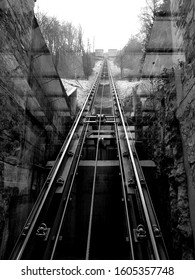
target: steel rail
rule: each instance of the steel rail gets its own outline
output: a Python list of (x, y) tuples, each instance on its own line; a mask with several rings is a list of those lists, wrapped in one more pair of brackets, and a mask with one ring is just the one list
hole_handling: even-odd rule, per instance
[(86, 252), (86, 260), (89, 260), (90, 249), (91, 237), (92, 224), (93, 216), (94, 205), (95, 189), (96, 182), (97, 170), (98, 153), (99, 151), (99, 144), (100, 138), (99, 140), (100, 135), (101, 121), (102, 109), (103, 97), (104, 89), (104, 85), (102, 85), (101, 103), (100, 104), (100, 117), (98, 127), (98, 135), (96, 147), (95, 163), (94, 172), (93, 180), (92, 191), (91, 203), (90, 212), (89, 222), (88, 231), (87, 243)]
[[(73, 186), (75, 177), (77, 173), (77, 170), (82, 152), (82, 150), (86, 137), (88, 131), (89, 123), (85, 123), (86, 125), (86, 126), (80, 149), (77, 161), (75, 167), (71, 182), (70, 186), (66, 200), (66, 201), (63, 212), (61, 217), (60, 222), (58, 229), (57, 234), (55, 238), (54, 245), (51, 254), (50, 259), (51, 261), (54, 257), (56, 250), (59, 238), (63, 223), (64, 219), (64, 218), (66, 214), (67, 209), (69, 200)], [(93, 99), (91, 102), (91, 103), (90, 107), (92, 107), (97, 90), (98, 86), (99, 86), (99, 81), (95, 88), (95, 90), (96, 90), (93, 95)], [(99, 80), (100, 82), (100, 76), (102, 72), (103, 67), (102, 65), (101, 72), (100, 70), (98, 77), (99, 75)], [(85, 107), (85, 105), (83, 109), (84, 111)], [(97, 81), (96, 79), (95, 84)], [(91, 116), (86, 116), (89, 117)]]
[[(148, 190), (147, 184), (145, 180), (145, 176), (144, 175), (143, 170), (139, 164), (139, 159), (136, 148), (135, 147), (135, 141), (132, 137), (131, 131), (129, 127), (128, 123), (125, 118), (125, 120), (127, 129), (128, 130), (126, 131), (131, 133), (128, 135), (131, 140), (130, 139), (130, 144), (133, 152), (134, 158), (136, 158), (138, 164), (137, 165), (137, 170), (139, 169), (140, 176), (144, 179), (145, 183), (144, 189), (142, 191), (146, 202), (148, 199), (149, 204), (148, 211), (150, 218), (150, 222), (153, 226), (156, 225), (160, 232), (161, 232), (159, 223), (155, 212), (154, 208), (149, 191)], [(162, 235), (160, 239), (161, 240), (160, 243), (158, 238), (156, 242), (156, 243), (159, 253), (160, 256), (166, 259), (168, 259), (168, 254), (165, 245), (164, 240)], [(124, 110), (122, 106), (121, 105), (121, 110), (124, 116)]]
[[(148, 212), (150, 212), (151, 222), (152, 220), (153, 225), (157, 226), (161, 232), (160, 227), (156, 213), (154, 208), (150, 194), (148, 190), (147, 183), (145, 182), (145, 186), (143, 194), (145, 191), (145, 196), (148, 200), (149, 202), (150, 208)], [(159, 248), (159, 242), (155, 242), (157, 243), (157, 247), (159, 252), (162, 251), (162, 255), (167, 259), (168, 259), (168, 253), (166, 248), (165, 245), (164, 240), (162, 235), (161, 237), (161, 241), (162, 247)], [(135, 147), (133, 143), (132, 147), (134, 155), (135, 157), (136, 155), (137, 160), (139, 160), (137, 152)], [(140, 171), (141, 177), (145, 180), (143, 170), (142, 168), (139, 168), (139, 173)], [(163, 250), (161, 250), (162, 248), (163, 246)]]
[[(127, 200), (125, 187), (125, 183), (123, 171), (123, 168), (121, 152), (119, 142), (119, 137), (117, 128), (115, 122), (115, 129), (117, 145), (118, 150), (119, 154), (119, 164), (121, 172), (122, 184), (123, 197), (124, 197), (125, 208), (126, 220), (128, 232), (129, 237), (129, 241), (131, 253), (132, 259), (134, 260), (135, 258), (133, 244), (132, 236), (132, 232), (131, 228), (129, 215), (128, 210)], [(114, 104), (113, 106), (113, 111), (114, 109)]]
[[(84, 134), (82, 139), (82, 143), (81, 143), (79, 152), (75, 167), (71, 182), (69, 190), (67, 196), (63, 212), (61, 217), (60, 222), (55, 239), (52, 251), (51, 253), (50, 260), (54, 259), (54, 257), (58, 243), (59, 238), (62, 227), (66, 213), (68, 205), (69, 200), (73, 186), (75, 177), (77, 173), (77, 169), (79, 164), (82, 152), (82, 150), (86, 137), (88, 131), (89, 123), (87, 123), (85, 122), (86, 125)], [(93, 99), (90, 106), (92, 106), (94, 101), (94, 98), (93, 98)], [(99, 83), (98, 84), (96, 87), (96, 92), (99, 84)], [(96, 93), (95, 91), (93, 97), (97, 94)], [(87, 118), (90, 118), (90, 116), (87, 116)]]
[[(127, 143), (128, 148), (131, 160), (132, 165), (134, 172), (137, 184), (137, 189), (138, 187), (139, 194), (143, 209), (149, 233), (155, 259), (159, 260), (160, 258), (154, 235), (153, 230), (151, 224), (150, 218), (147, 207), (145, 199), (143, 193), (141, 184), (137, 170), (136, 164), (134, 158), (130, 143), (129, 144), (129, 139), (125, 123), (120, 105), (119, 99), (117, 93), (114, 81), (112, 75), (110, 75), (111, 83), (115, 96), (119, 111), (122, 124), (124, 131), (125, 136)], [(108, 67), (109, 71), (110, 74), (111, 72), (110, 67)]]
[(56, 164), (51, 171), (52, 176), (49, 183), (48, 187), (44, 194), (40, 204), (35, 208), (37, 208), (35, 214), (34, 212), (34, 208), (31, 212), (30, 215), (34, 213), (34, 216), (30, 219), (32, 219), (32, 221), (29, 226), (25, 239), (15, 259), (18, 260), (22, 258), (22, 255), (30, 238), (31, 235), (37, 220), (41, 212), (41, 210), (50, 191), (53, 183), (58, 172), (65, 155), (71, 142), (78, 125), (82, 116), (86, 106), (89, 100), (92, 90), (96, 83), (100, 80), (100, 76), (102, 72), (103, 66), (102, 66), (98, 74), (97, 75), (95, 80), (85, 101), (83, 107), (80, 112), (79, 112), (72, 128), (65, 141), (65, 144), (62, 151), (61, 152), (60, 157)]
[(87, 127), (85, 129), (84, 135), (82, 139), (81, 147), (80, 148), (79, 153), (75, 167), (71, 182), (68, 193), (66, 199), (66, 200), (62, 214), (60, 219), (60, 223), (58, 228), (54, 243), (50, 258), (51, 261), (54, 257), (58, 243), (60, 234), (63, 224), (67, 209), (69, 201), (70, 201), (70, 196), (73, 188), (74, 180), (76, 176), (77, 172), (77, 170), (80, 160), (82, 152), (82, 150), (86, 137), (88, 129), (89, 124), (87, 124)]

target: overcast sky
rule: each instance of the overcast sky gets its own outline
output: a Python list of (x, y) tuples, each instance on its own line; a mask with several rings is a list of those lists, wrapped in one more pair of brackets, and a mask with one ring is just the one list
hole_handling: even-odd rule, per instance
[(94, 49), (103, 48), (105, 51), (109, 48), (114, 48), (121, 49), (125, 45), (132, 34), (136, 34), (140, 28), (139, 23), (138, 16), (141, 7), (145, 6), (146, 0), (121, 0), (117, 1), (111, 0), (96, 0), (98, 1), (88, 0), (37, 0), (36, 7), (39, 6), (39, 10), (56, 17), (62, 21), (71, 21), (76, 27), (80, 24), (84, 31), (84, 36), (89, 39), (93, 49), (93, 41), (94, 43)]

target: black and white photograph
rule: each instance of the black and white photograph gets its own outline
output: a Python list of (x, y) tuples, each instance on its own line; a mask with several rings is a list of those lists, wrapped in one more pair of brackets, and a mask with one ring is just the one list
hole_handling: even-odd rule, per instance
[(28, 279), (31, 275), (38, 280), (46, 276), (56, 279), (76, 277), (92, 279), (99, 277), (106, 279), (134, 277), (158, 277), (177, 279), (184, 263), (190, 266), (195, 258), (195, 0), (123, 0), (119, 1), (103, 0), (96, 1), (82, 0), (0, 0), (0, 267), (10, 273), (18, 269), (17, 279)]

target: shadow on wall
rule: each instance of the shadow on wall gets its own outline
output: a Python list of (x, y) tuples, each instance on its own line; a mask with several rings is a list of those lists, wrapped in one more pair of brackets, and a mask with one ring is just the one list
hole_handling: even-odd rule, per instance
[(16, 0), (4, 1), (0, 0), (0, 11), (1, 15), (0, 20), (1, 37), (0, 52), (0, 165), (0, 259), (7, 259), (20, 232), (38, 194), (49, 171), (46, 167), (47, 161), (54, 160), (64, 140), (69, 129), (71, 112), (67, 95), (64, 87), (52, 61), (52, 59), (34, 16), (34, 0)]

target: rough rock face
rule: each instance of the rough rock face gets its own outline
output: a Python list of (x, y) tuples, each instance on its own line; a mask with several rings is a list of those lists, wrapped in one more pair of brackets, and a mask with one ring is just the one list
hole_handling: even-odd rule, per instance
[[(31, 119), (26, 115), (24, 98), (27, 93), (25, 87), (25, 81), (27, 77), (30, 63), (28, 53), (31, 43), (34, 0), (22, 0), (16, 1), (12, 0), (8, 1), (0, 1), (0, 28), (1, 32), (0, 37), (0, 120), (0, 259), (8, 257), (7, 252), (7, 247), (12, 246), (17, 236), (10, 237), (10, 206), (14, 200), (21, 199), (29, 195), (32, 175), (32, 166), (34, 149), (28, 149), (30, 145), (27, 143), (29, 139), (34, 142), (40, 132), (40, 127), (36, 127), (33, 134)], [(20, 230), (26, 216), (29, 212), (30, 208), (27, 212), (26, 210), (20, 218), (16, 214), (13, 218), (17, 219), (17, 228)], [(22, 150), (27, 152), (22, 154)]]
[(188, 190), (187, 179), (184, 162), (182, 144), (181, 135), (179, 127), (179, 122), (176, 117), (176, 93), (174, 85), (174, 79), (164, 87), (166, 92), (165, 103), (166, 108), (165, 113), (165, 162), (167, 157), (169, 161), (172, 157), (172, 164), (168, 166), (167, 174), (170, 187), (169, 188), (171, 212), (171, 225), (173, 237), (173, 248), (175, 252), (175, 257), (180, 256), (179, 258), (184, 259), (193, 259), (193, 237), (190, 218), (189, 205)]
[[(65, 134), (69, 127), (70, 113), (68, 105), (65, 101), (66, 93), (58, 76), (55, 85), (48, 84), (53, 79), (43, 80), (42, 70), (46, 70), (55, 69), (52, 63), (51, 56), (43, 39), (39, 28), (34, 17), (34, 0), (6, 0), (0, 2), (0, 36), (0, 259), (8, 258), (11, 250), (20, 232), (38, 194), (42, 186), (48, 171), (45, 167), (48, 160), (54, 160), (65, 138)], [(63, 100), (59, 102), (54, 102), (49, 99), (48, 91), (54, 89), (55, 94), (63, 95)], [(58, 105), (62, 106), (62, 110), (67, 110), (64, 116), (58, 109)], [(52, 71), (55, 77), (57, 72)]]
[[(152, 136), (148, 142), (148, 146), (154, 146), (149, 149), (153, 150), (153, 154), (150, 155), (157, 164), (159, 177), (165, 177), (168, 185), (167, 187), (161, 188), (161, 192), (164, 192), (165, 197), (169, 198), (169, 212), (166, 213), (167, 217), (166, 217), (170, 230), (170, 234), (172, 241), (170, 245), (171, 258), (176, 259), (194, 259), (194, 254), (193, 235), (192, 231), (189, 207), (189, 199), (187, 178), (184, 161), (181, 135), (179, 122), (176, 116), (177, 104), (175, 82), (173, 73), (170, 73), (169, 79), (156, 82), (160, 87), (154, 96), (154, 101), (156, 112), (155, 120), (152, 125), (150, 125), (148, 129)], [(162, 205), (165, 202), (161, 201)]]
[(178, 48), (183, 48), (185, 55), (185, 61), (179, 68), (175, 70), (176, 88), (177, 110), (176, 115), (179, 122), (181, 134), (183, 152), (184, 160), (184, 164), (187, 176), (187, 184), (189, 203), (190, 214), (194, 238), (195, 241), (195, 203), (194, 205), (195, 197), (195, 115), (194, 111), (195, 107), (195, 52), (194, 44), (195, 36), (195, 26), (194, 22), (195, 14), (195, 2), (192, 0), (185, 1), (177, 0), (171, 0), (171, 7), (172, 11), (186, 16), (178, 17), (174, 24), (173, 32), (173, 36), (178, 43)]

